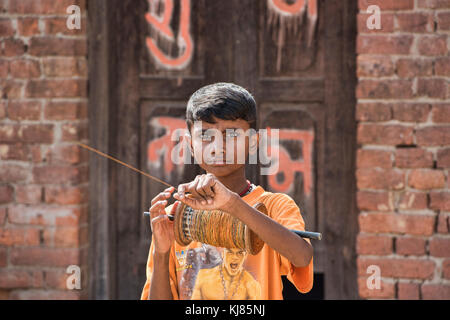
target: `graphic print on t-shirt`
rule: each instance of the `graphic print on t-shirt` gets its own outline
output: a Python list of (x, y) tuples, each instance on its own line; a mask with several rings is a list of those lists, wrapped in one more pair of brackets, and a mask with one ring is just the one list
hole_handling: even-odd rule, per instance
[(180, 267), (176, 269), (181, 272), (179, 287), (181, 299), (204, 300), (229, 300), (233, 299), (246, 300), (261, 299), (261, 286), (251, 274), (243, 267), (248, 254), (245, 250), (237, 249), (218, 248), (203, 243), (200, 247), (176, 253)]

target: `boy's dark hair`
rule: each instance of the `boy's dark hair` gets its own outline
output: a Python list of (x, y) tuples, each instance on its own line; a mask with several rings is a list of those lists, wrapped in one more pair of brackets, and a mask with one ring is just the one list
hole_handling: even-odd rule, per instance
[(233, 120), (242, 119), (248, 122), (251, 128), (256, 129), (257, 119), (256, 103), (254, 98), (247, 90), (242, 87), (232, 83), (227, 83), (221, 82), (202, 87), (192, 94), (187, 105), (186, 116), (186, 120), (189, 132), (195, 121), (204, 121), (210, 123), (215, 123), (213, 116), (223, 120)]

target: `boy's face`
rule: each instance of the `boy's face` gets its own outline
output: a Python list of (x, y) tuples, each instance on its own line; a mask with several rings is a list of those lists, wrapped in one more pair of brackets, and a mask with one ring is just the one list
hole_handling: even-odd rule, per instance
[(191, 143), (195, 159), (202, 169), (209, 173), (211, 173), (218, 177), (228, 175), (243, 167), (248, 158), (249, 148), (250, 143), (255, 144), (256, 136), (249, 138), (249, 132), (250, 126), (248, 122), (242, 119), (232, 120), (225, 120), (213, 117), (216, 123), (210, 123), (203, 121), (197, 121), (191, 129)]

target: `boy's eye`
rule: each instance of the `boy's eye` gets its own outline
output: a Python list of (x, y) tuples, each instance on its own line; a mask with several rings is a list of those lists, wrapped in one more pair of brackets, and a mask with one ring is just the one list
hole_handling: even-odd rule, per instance
[(211, 135), (205, 134), (201, 134), (200, 137), (202, 141), (211, 141), (212, 137)]
[(226, 137), (229, 138), (234, 138), (239, 136), (239, 134), (235, 131), (227, 131), (226, 133)]

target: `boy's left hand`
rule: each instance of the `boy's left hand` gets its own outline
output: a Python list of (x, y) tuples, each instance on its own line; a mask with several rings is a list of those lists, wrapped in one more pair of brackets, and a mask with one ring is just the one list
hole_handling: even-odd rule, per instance
[(218, 209), (226, 211), (226, 208), (229, 208), (235, 200), (237, 194), (225, 187), (214, 175), (209, 173), (210, 174), (205, 174), (196, 176), (195, 180), (189, 183), (180, 184), (178, 187), (178, 191), (172, 196), (176, 199), (184, 203), (194, 209), (200, 209), (209, 210)]

